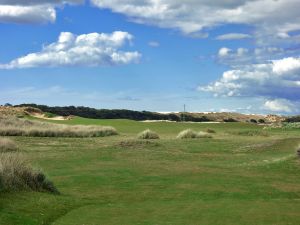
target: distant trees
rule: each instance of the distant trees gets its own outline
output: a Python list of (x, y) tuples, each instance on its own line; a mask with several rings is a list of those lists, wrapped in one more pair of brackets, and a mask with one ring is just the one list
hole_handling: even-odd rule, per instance
[(300, 116), (292, 116), (294, 117), (290, 117), (286, 118), (284, 122), (294, 123), (295, 122), (300, 122)]
[[(37, 108), (45, 112), (46, 112), (62, 116), (68, 116), (72, 115), (77, 116), (88, 118), (99, 119), (128, 119), (140, 121), (145, 120), (161, 120), (180, 121), (180, 116), (174, 113), (164, 114), (154, 112), (144, 111), (137, 111), (122, 109), (115, 109), (111, 110), (107, 109), (96, 109), (87, 107), (79, 106), (80, 107), (71, 106), (57, 107), (59, 106), (52, 107), (44, 105), (30, 104), (23, 104), (19, 105), (16, 105), (16, 107), (32, 107)], [(188, 121), (200, 122), (207, 121), (211, 121), (204, 116), (202, 117), (194, 117), (190, 115), (186, 115), (185, 120)]]
[(238, 121), (232, 118), (228, 118), (223, 120), (225, 122), (238, 122)]

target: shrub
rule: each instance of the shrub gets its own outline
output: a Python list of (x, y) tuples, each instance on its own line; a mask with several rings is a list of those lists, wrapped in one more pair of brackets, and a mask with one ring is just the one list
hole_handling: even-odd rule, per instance
[(262, 123), (260, 124), (265, 123), (265, 120), (264, 119), (260, 119), (259, 118), (258, 123)]
[(253, 123), (257, 123), (257, 120), (253, 119), (250, 119), (250, 122)]
[(4, 138), (0, 137), (0, 152), (7, 152), (14, 151), (18, 150), (18, 148), (16, 144), (11, 140), (7, 138)]
[(159, 135), (158, 134), (154, 132), (149, 129), (145, 130), (142, 132), (138, 134), (138, 139), (159, 139)]
[(21, 155), (13, 153), (2, 153), (0, 156), (0, 192), (7, 191), (17, 191), (24, 190), (41, 191), (45, 191), (58, 194), (59, 193), (51, 181), (48, 180), (44, 174), (40, 171), (35, 171), (29, 164)]
[(14, 117), (0, 117), (0, 135), (5, 136), (23, 136), (46, 137), (101, 137), (114, 135), (118, 134), (115, 128), (108, 126), (95, 126), (73, 125), (69, 125), (57, 124), (21, 119)]
[(235, 119), (231, 118), (226, 118), (228, 119), (223, 119), (224, 122), (239, 122)]
[(180, 132), (177, 136), (178, 139), (183, 139), (200, 138), (209, 138), (213, 137), (209, 134), (205, 132), (196, 132), (190, 129), (186, 129), (188, 130), (184, 130)]
[(208, 128), (206, 130), (207, 133), (216, 133), (216, 131), (212, 129)]

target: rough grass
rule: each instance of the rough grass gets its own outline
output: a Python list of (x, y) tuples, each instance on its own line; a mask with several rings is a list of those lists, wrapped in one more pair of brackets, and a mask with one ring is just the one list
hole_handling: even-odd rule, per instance
[(18, 148), (14, 141), (11, 140), (11, 139), (0, 137), (0, 153), (3, 152), (8, 152), (17, 151), (18, 149)]
[(21, 136), (44, 137), (101, 137), (114, 135), (118, 134), (115, 128), (108, 126), (96, 126), (74, 125), (70, 125), (56, 124), (44, 122), (34, 121), (27, 120), (14, 117), (0, 117), (0, 136)]
[(213, 137), (209, 134), (205, 132), (199, 131), (201, 132), (197, 132), (190, 129), (189, 129), (181, 131), (177, 136), (177, 139), (184, 139), (201, 138), (210, 138)]
[(51, 181), (49, 181), (43, 173), (39, 171), (35, 171), (25, 159), (20, 154), (12, 153), (0, 153), (0, 192), (15, 191), (25, 190), (40, 191), (45, 191), (53, 193), (59, 193)]
[(269, 135), (270, 134), (266, 131), (264, 130), (244, 130), (240, 131), (230, 132), (231, 134), (243, 136), (261, 136), (268, 137)]
[(155, 132), (150, 130), (151, 129), (146, 129), (148, 130), (145, 130), (138, 134), (138, 139), (159, 139), (159, 135)]
[[(48, 172), (63, 195), (56, 195), (32, 192), (0, 193), (0, 225), (29, 225), (52, 224), (60, 225), (75, 224), (103, 224), (107, 225), (150, 224), (165, 224), (180, 225), (184, 224), (227, 225), (241, 224), (246, 225), (260, 224), (265, 225), (299, 225), (300, 195), (300, 161), (295, 158), (295, 148), (300, 142), (299, 136), (300, 130), (269, 130), (270, 137), (230, 135), (228, 131), (259, 130), (263, 128), (255, 124), (239, 123), (228, 123), (210, 124), (209, 127), (217, 131), (213, 139), (197, 139), (173, 140), (180, 131), (190, 128), (196, 131), (204, 131), (209, 126), (205, 123), (169, 123), (163, 122), (147, 123), (124, 120), (94, 120), (75, 117), (74, 120), (58, 122), (69, 124), (87, 124), (114, 125), (123, 135), (106, 138), (45, 138), (15, 137), (15, 141), (22, 149), (27, 158), (36, 163)], [(141, 140), (136, 138), (137, 133), (147, 128), (156, 131), (162, 140)], [(245, 146), (251, 146), (251, 151), (235, 152)], [(150, 142), (154, 144), (144, 144)]]

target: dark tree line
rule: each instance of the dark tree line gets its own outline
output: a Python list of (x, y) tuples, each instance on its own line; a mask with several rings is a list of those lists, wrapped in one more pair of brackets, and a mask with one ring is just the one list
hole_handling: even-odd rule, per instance
[(290, 117), (286, 118), (284, 122), (294, 123), (295, 122), (300, 122), (300, 116), (292, 116), (294, 117)]
[[(21, 104), (14, 107), (32, 107), (37, 108), (43, 111), (61, 116), (71, 116), (69, 115), (84, 117), (84, 118), (101, 119), (128, 119), (140, 121), (145, 120), (162, 120), (181, 121), (181, 115), (173, 113), (167, 114), (162, 114), (154, 112), (144, 111), (137, 111), (122, 109), (115, 109), (111, 110), (105, 109), (97, 109), (86, 107), (81, 106), (77, 107), (73, 106), (66, 106), (62, 107), (56, 106), (52, 107), (44, 105), (30, 104)], [(204, 117), (194, 117), (191, 115), (186, 114), (184, 117), (186, 121), (201, 122), (210, 121), (207, 117), (203, 116)]]

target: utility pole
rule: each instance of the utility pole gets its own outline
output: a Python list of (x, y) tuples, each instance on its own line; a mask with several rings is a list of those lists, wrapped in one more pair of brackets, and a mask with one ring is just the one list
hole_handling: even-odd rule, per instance
[(182, 122), (185, 122), (185, 115), (186, 109), (186, 105), (184, 103), (184, 108), (182, 116)]

